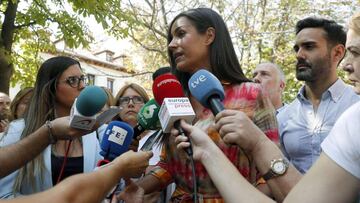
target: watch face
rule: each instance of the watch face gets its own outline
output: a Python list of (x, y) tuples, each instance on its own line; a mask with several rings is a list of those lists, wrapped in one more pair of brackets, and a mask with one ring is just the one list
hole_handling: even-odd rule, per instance
[(286, 168), (285, 164), (280, 161), (278, 161), (274, 163), (273, 168), (274, 172), (278, 174), (283, 174), (285, 172)]

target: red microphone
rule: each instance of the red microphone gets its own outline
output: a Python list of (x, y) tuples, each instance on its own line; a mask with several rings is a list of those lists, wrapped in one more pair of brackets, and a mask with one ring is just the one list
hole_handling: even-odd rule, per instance
[(164, 99), (167, 98), (173, 98), (184, 97), (184, 93), (181, 84), (174, 75), (170, 74), (164, 74), (166, 75), (161, 75), (157, 77), (154, 81), (152, 88), (155, 100), (160, 105), (162, 105)]
[[(180, 119), (184, 119), (187, 123), (192, 123), (195, 117), (195, 114), (188, 98), (184, 96), (184, 93), (181, 84), (174, 75), (166, 74), (168, 75), (161, 75), (156, 78), (153, 84), (153, 92), (155, 99), (158, 103), (158, 104), (162, 104), (159, 111), (159, 119), (164, 133), (169, 133), (172, 126), (179, 130), (179, 134), (185, 135), (185, 133), (180, 126)], [(186, 148), (185, 150), (190, 157), (193, 153), (191, 147)]]

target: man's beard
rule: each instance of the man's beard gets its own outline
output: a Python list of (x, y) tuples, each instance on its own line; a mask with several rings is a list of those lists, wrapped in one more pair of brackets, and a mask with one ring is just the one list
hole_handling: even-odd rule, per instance
[[(320, 58), (316, 60), (312, 63), (309, 62), (304, 59), (299, 59), (296, 65), (296, 78), (300, 81), (313, 82), (317, 80), (322, 74), (326, 74), (326, 72), (330, 67), (330, 59), (328, 55), (327, 55), (322, 58)], [(302, 70), (299, 70), (298, 66), (302, 66)]]

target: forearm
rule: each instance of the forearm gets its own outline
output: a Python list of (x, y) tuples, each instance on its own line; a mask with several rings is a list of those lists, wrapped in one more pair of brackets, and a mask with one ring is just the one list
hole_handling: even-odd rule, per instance
[(17, 198), (7, 202), (11, 203), (34, 202), (41, 203), (51, 202), (56, 203), (70, 203), (74, 202), (79, 203), (96, 203), (101, 202), (109, 191), (117, 184), (120, 179), (122, 173), (120, 164), (112, 164), (112, 163), (92, 173), (84, 174), (79, 174), (68, 178), (63, 181), (56, 186), (47, 191), (24, 197)]
[[(202, 162), (210, 176), (215, 185), (226, 202), (231, 202), (238, 203), (245, 202), (243, 203), (252, 202), (259, 202), (263, 203), (268, 202), (274, 202), (269, 198), (261, 193), (242, 176), (239, 172), (216, 145), (214, 144), (206, 150), (206, 153), (202, 159)], [(221, 173), (219, 173), (219, 169), (221, 169)]]
[(143, 178), (136, 182), (136, 186), (137, 185), (143, 189), (144, 189), (144, 194), (147, 194), (158, 191), (162, 189), (161, 187), (162, 187), (160, 180), (156, 177), (150, 174), (145, 175)]
[(104, 199), (107, 194), (120, 180), (123, 174), (122, 169), (121, 163), (111, 163), (102, 168), (92, 173), (75, 176), (73, 179), (65, 179), (63, 184), (59, 184), (59, 191), (64, 190), (64, 194), (60, 195), (65, 197), (67, 202), (71, 203), (72, 202), (83, 203), (94, 202), (100, 202)]
[[(255, 162), (257, 168), (261, 174), (267, 173), (270, 168), (270, 162), (274, 159), (278, 159), (284, 157), (281, 151), (277, 145), (268, 139), (265, 138), (258, 142), (256, 149), (252, 150), (251, 154)], [(286, 173), (282, 176), (273, 178), (267, 181), (267, 183), (271, 190), (273, 195), (279, 203), (282, 201), (301, 178), (302, 174), (296, 170), (296, 168), (290, 164), (288, 169)]]
[(48, 130), (44, 125), (36, 131), (30, 135), (23, 139), (11, 145), (0, 148), (0, 164), (1, 162), (0, 171), (0, 178), (4, 177), (8, 175), (14, 171), (20, 168), (33, 159), (38, 155), (49, 145), (50, 141), (48, 135)]

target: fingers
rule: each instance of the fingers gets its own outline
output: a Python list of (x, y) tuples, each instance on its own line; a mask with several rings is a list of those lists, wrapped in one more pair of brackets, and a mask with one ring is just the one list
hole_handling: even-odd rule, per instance
[(184, 136), (178, 136), (175, 138), (175, 142), (176, 144), (178, 149), (183, 149), (191, 146), (190, 145), (190, 144), (188, 140), (188, 137)]
[(192, 130), (192, 128), (193, 126), (187, 123), (183, 120), (181, 120), (181, 127), (187, 132), (191, 132)]
[(215, 128), (219, 133), (225, 125), (231, 124), (235, 124), (236, 120), (236, 117), (233, 115), (227, 115), (229, 116), (225, 116), (221, 118), (216, 122), (218, 123), (215, 123)]
[(179, 135), (179, 131), (175, 128), (172, 128), (171, 131), (171, 135), (176, 137), (177, 136)]
[(226, 135), (222, 137), (223, 141), (227, 144), (236, 144), (238, 140), (238, 135), (235, 133), (226, 133), (228, 134), (224, 134)]
[(215, 116), (215, 123), (217, 123), (221, 118), (234, 115), (239, 111), (235, 110), (226, 109), (222, 111)]
[(151, 151), (141, 151), (137, 152), (142, 156), (144, 156), (145, 159), (148, 160), (153, 156), (153, 152)]

